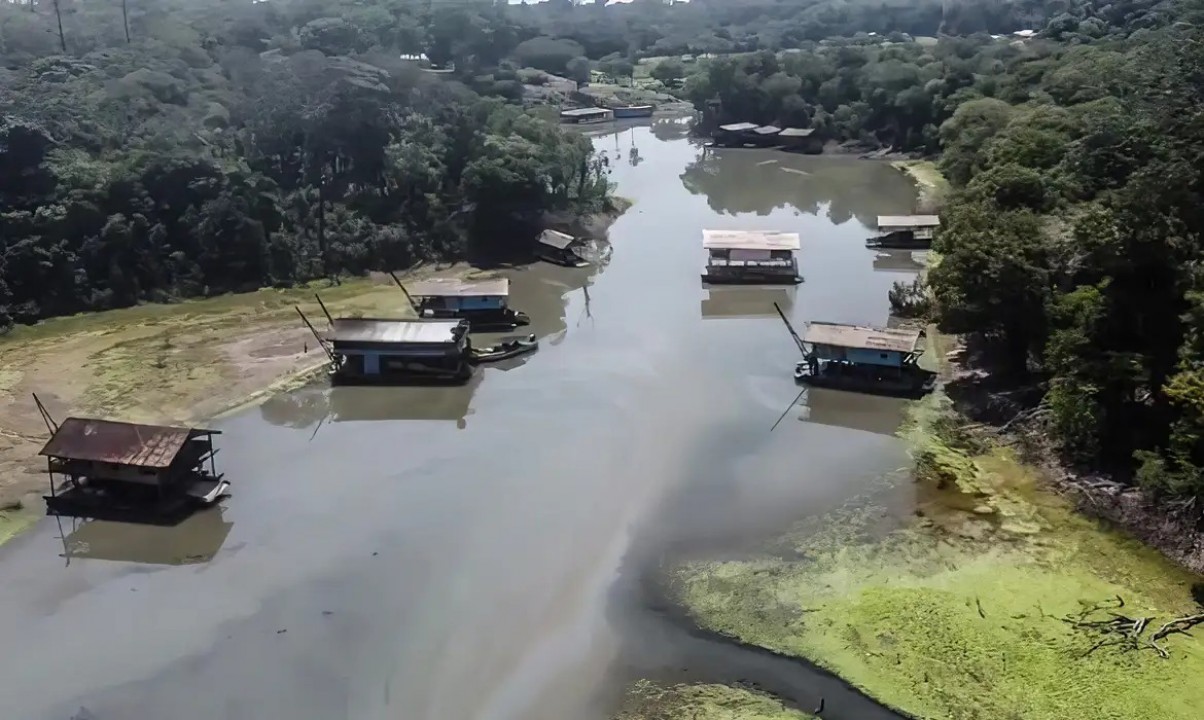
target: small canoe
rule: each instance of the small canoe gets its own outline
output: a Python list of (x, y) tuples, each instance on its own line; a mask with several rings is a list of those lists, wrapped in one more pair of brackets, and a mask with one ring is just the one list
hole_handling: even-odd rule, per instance
[(471, 359), (475, 363), (491, 363), (515, 357), (535, 351), (539, 346), (535, 334), (524, 336), (504, 337), (497, 345), (473, 349)]

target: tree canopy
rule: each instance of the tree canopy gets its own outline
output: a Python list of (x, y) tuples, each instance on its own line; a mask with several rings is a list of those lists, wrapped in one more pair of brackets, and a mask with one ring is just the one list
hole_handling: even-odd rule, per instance
[(504, 101), (504, 81), (434, 73), (399, 56), (424, 53), (469, 70), (497, 66), (520, 42), (501, 6), (456, 4), (427, 11), (409, 3), (180, 3), (131, 0), (128, 7), (130, 42), (125, 39), (120, 5), (60, 2), (67, 53), (61, 53), (52, 5), (0, 6), (0, 57), (4, 65), (0, 109), (0, 324), (176, 297), (226, 292), (475, 253), (503, 256), (523, 251), (543, 210), (600, 208), (608, 190), (605, 173), (586, 139), (524, 114)]
[(1199, 29), (1204, 4), (1193, 0), (1181, 6), (1180, 21), (1112, 38), (1090, 23), (1092, 42), (1064, 45), (1069, 32), (1084, 33), (1084, 19), (1075, 31), (1067, 20), (1054, 23), (1061, 48), (1044, 60), (1012, 61), (1001, 75), (975, 77), (968, 91), (981, 98), (963, 102), (940, 124), (941, 166), (958, 189), (934, 245), (943, 258), (929, 278), (945, 328), (981, 339), (1002, 376), (1041, 386), (1053, 434), (1071, 458), (1117, 470), (1162, 493), (1204, 497), (1204, 349), (1199, 329), (1204, 318), (1204, 203), (1202, 95), (1199, 79), (1204, 62)]

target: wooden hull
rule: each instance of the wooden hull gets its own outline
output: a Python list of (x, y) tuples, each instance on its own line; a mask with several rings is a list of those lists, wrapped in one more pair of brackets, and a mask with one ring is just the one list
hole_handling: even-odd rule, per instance
[(497, 311), (472, 311), (424, 309), (421, 313), (421, 319), (462, 319), (468, 322), (471, 332), (506, 332), (530, 324), (530, 317), (525, 313), (508, 309)]
[(912, 250), (927, 249), (931, 248), (932, 239), (921, 239), (910, 237), (897, 237), (889, 236), (876, 237), (867, 239), (865, 244), (867, 248), (880, 249), (907, 249)]
[(586, 267), (591, 264), (575, 255), (563, 254), (552, 252), (537, 252), (536, 255), (541, 260), (564, 267), (573, 267), (577, 268)]
[(834, 371), (823, 367), (816, 375), (811, 373), (806, 362), (801, 362), (796, 365), (794, 376), (796, 382), (816, 387), (892, 397), (913, 398), (921, 397), (934, 389), (936, 382), (935, 374), (920, 370), (906, 373), (901, 376), (877, 375), (867, 369), (855, 372), (843, 371)]
[(497, 362), (527, 354), (533, 352), (538, 349), (538, 342), (533, 334), (525, 338), (505, 339), (497, 346), (475, 349), (472, 356), (472, 362), (477, 364)]
[(611, 108), (614, 118), (619, 119), (652, 117), (655, 108), (650, 105), (645, 106), (636, 106)]
[(220, 476), (210, 476), (206, 474), (197, 477), (184, 488), (175, 487), (161, 498), (153, 487), (123, 488), (113, 483), (91, 483), (85, 478), (79, 487), (66, 486), (53, 494), (44, 496), (47, 516), (71, 517), (150, 525), (171, 526), (178, 524), (199, 510), (216, 502), (228, 494), (229, 483)]
[(768, 273), (764, 272), (749, 272), (737, 274), (725, 273), (704, 272), (701, 277), (703, 283), (714, 285), (796, 285), (803, 282), (802, 276), (795, 274)]

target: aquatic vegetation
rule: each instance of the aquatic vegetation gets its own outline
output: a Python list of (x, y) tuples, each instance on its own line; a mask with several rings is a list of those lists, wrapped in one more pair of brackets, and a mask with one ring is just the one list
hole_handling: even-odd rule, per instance
[(10, 502), (0, 507), (0, 546), (33, 524), (39, 516), (29, 508), (23, 507), (20, 502)]
[(741, 688), (715, 684), (681, 684), (668, 687), (642, 680), (631, 689), (621, 712), (615, 716), (615, 720), (665, 720), (671, 718), (689, 718), (693, 720), (807, 720), (813, 716), (786, 707), (779, 701), (765, 694)]
[[(806, 658), (834, 672), (882, 702), (922, 718), (978, 718), (1164, 720), (1200, 717), (1200, 702), (1193, 689), (1204, 672), (1204, 644), (1185, 634), (1171, 634), (1156, 641), (1169, 657), (1165, 658), (1150, 643), (1163, 623), (1202, 611), (1190, 595), (1194, 578), (1151, 550), (1075, 514), (1064, 500), (1039, 487), (1037, 475), (1006, 450), (959, 436), (943, 396), (917, 404), (905, 435), (918, 459), (917, 517), (902, 528), (876, 532), (883, 514), (872, 509), (849, 508), (790, 536), (791, 558), (765, 557), (742, 561), (691, 564), (677, 570), (674, 584), (680, 600), (701, 625), (769, 649)], [(1103, 627), (1112, 621), (1112, 613), (1143, 623), (1131, 642)]]

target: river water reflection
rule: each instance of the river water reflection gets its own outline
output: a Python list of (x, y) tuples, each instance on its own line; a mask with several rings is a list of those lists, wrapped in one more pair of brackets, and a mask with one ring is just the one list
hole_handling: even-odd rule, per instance
[[(63, 720), (84, 707), (96, 718), (355, 720), (531, 720), (601, 717), (614, 690), (639, 675), (721, 676), (743, 661), (748, 672), (784, 673), (689, 637), (643, 607), (636, 577), (667, 549), (720, 548), (855, 496), (905, 461), (894, 432), (901, 404), (835, 393), (813, 396), (770, 434), (771, 425), (798, 393), (790, 374), (798, 352), (771, 306), (776, 300), (798, 325), (810, 319), (879, 324), (887, 321), (889, 286), (913, 271), (881, 262), (862, 244), (876, 215), (909, 213), (916, 198), (905, 177), (882, 163), (755, 151), (704, 151), (675, 123), (660, 121), (596, 135), (595, 145), (608, 153), (618, 193), (637, 202), (610, 230), (615, 254), (606, 268), (576, 270), (540, 265), (510, 271), (514, 306), (531, 314), (542, 348), (515, 368), (487, 368), (464, 389), (306, 388), (224, 421), (221, 462), (235, 493), (211, 527), (218, 543), (174, 564), (152, 564), (133, 537), (124, 556), (120, 534), (92, 524), (88, 541), (102, 561), (79, 551), (69, 565), (53, 522), (0, 550), (0, 635), (11, 652), (0, 653), (6, 718)], [(707, 290), (700, 286), (702, 228), (768, 229), (800, 232), (803, 285), (778, 292)], [(827, 718), (888, 717), (831, 681), (791, 669), (791, 691), (827, 696)]]

